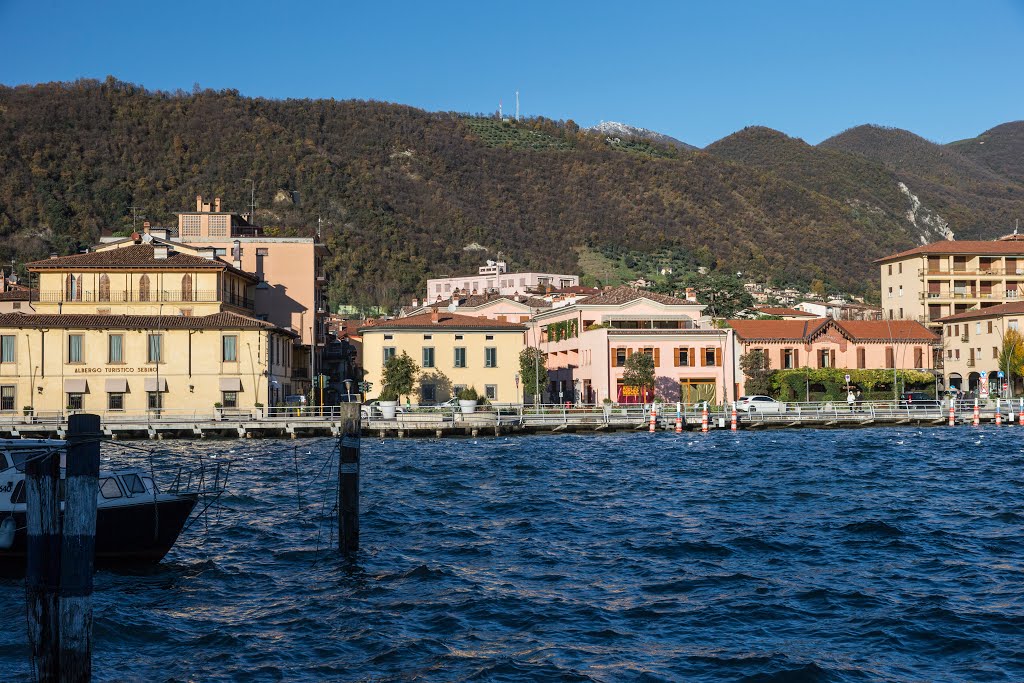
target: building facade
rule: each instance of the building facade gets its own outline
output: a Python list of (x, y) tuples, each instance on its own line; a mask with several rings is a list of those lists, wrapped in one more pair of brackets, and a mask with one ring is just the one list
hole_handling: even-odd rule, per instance
[(416, 398), (422, 405), (446, 402), (465, 387), (474, 387), (479, 395), (496, 402), (518, 402), (520, 398), (518, 387), (519, 356), (524, 346), (525, 325), (493, 320), (484, 317), (466, 316), (440, 311), (384, 321), (360, 328), (365, 379), (372, 384), (371, 395), (379, 395), (383, 387), (383, 368), (388, 359), (403, 352), (409, 355), (420, 368)]
[(428, 279), (425, 302), (435, 302), (439, 296), (443, 299), (449, 299), (460, 294), (469, 295), (489, 293), (509, 296), (544, 291), (548, 289), (562, 289), (579, 286), (579, 279), (577, 275), (534, 272), (508, 273), (505, 261), (488, 261), (486, 265), (480, 267), (476, 275), (458, 276)]
[(635, 353), (646, 353), (653, 357), (655, 369), (655, 394), (660, 400), (693, 403), (704, 401), (719, 403), (735, 397), (736, 362), (734, 357), (731, 330), (714, 328), (703, 314), (704, 306), (696, 302), (625, 287), (618, 287), (536, 315), (531, 323), (528, 343), (539, 348), (546, 356), (549, 382), (542, 399), (547, 402), (601, 403), (606, 399), (622, 403), (635, 403), (650, 400), (651, 396), (641, 396), (635, 388), (626, 386), (623, 377), (628, 359)]
[[(810, 320), (730, 320), (729, 324), (734, 331), (738, 356), (757, 350), (765, 352), (770, 369), (816, 368), (934, 370), (933, 348), (939, 341), (938, 336), (916, 321), (843, 321), (830, 318), (819, 318)], [(741, 373), (739, 382), (747, 381)]]
[(1000, 362), (1006, 334), (1010, 329), (1024, 334), (1024, 300), (965, 312), (938, 319), (942, 332), (943, 376), (945, 387), (971, 393), (979, 398), (1019, 395), (1024, 388), (1024, 382)]
[(932, 327), (939, 327), (938, 319), (972, 310), (1014, 301), (1024, 296), (1024, 236), (1014, 234), (992, 241), (962, 241), (948, 240), (925, 245), (876, 260), (881, 269), (881, 305), (884, 317), (890, 319), (916, 320)]

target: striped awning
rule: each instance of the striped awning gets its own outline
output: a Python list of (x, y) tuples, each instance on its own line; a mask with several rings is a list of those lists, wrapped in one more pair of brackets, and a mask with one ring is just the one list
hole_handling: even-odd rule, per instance
[(87, 393), (87, 380), (84, 378), (69, 378), (64, 380), (64, 391), (67, 393)]
[(150, 377), (146, 377), (144, 385), (146, 392), (167, 392), (167, 385), (166, 378), (160, 377), (162, 378)]
[(109, 378), (105, 380), (105, 391), (109, 393), (126, 393), (128, 390), (128, 380), (125, 378)]
[(242, 391), (241, 379), (238, 377), (221, 377), (219, 380), (219, 387), (220, 391)]

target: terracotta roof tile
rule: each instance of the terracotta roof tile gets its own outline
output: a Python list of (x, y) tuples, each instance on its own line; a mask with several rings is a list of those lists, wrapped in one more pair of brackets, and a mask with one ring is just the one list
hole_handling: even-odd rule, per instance
[(640, 290), (626, 286), (620, 286), (600, 293), (577, 302), (577, 305), (585, 306), (600, 305), (620, 305), (641, 299), (645, 299), (667, 305), (684, 305), (693, 306), (701, 304), (674, 297), (645, 290)]
[(499, 330), (525, 330), (526, 326), (519, 324), (493, 320), (487, 318), (455, 314), (441, 311), (436, 322), (432, 321), (432, 313), (424, 313), (406, 317), (389, 320), (384, 320), (361, 327), (360, 331), (392, 329), (436, 329)]
[(924, 245), (878, 259), (873, 263), (883, 263), (915, 255), (926, 255), (930, 254), (943, 255), (963, 254), (970, 255), (974, 254), (983, 255), (1024, 255), (1024, 241), (1014, 240), (974, 240), (954, 241), (944, 240)]
[(104, 329), (220, 329), (243, 330), (265, 329), (277, 331), (295, 337), (299, 336), (289, 330), (282, 329), (268, 322), (227, 312), (222, 312), (205, 316), (157, 315), (77, 314), (28, 314), (19, 312), (17, 313), (0, 314), (0, 328)]
[(774, 307), (766, 306), (764, 307), (756, 307), (755, 310), (759, 313), (767, 315), (804, 317), (809, 318), (817, 318), (821, 316), (797, 309), (784, 307)]
[(4, 292), (0, 292), (0, 301), (30, 301), (34, 298), (35, 290), (23, 289), (14, 289)]
[(1024, 314), (1024, 301), (1018, 301), (964, 312), (937, 319), (935, 322), (951, 322), (976, 319), (981, 319), (990, 317), (1003, 315)]
[[(546, 300), (534, 297), (524, 296), (522, 301), (516, 301), (512, 295), (497, 295), (475, 294), (466, 296), (460, 296), (458, 300), (460, 308), (474, 308), (502, 300), (518, 303), (534, 308), (549, 308), (553, 305)], [(451, 303), (452, 299), (444, 299), (439, 301), (425, 301), (422, 306), (411, 308), (411, 310), (419, 310), (425, 308), (438, 307), (443, 310)]]
[(919, 322), (906, 320), (834, 320), (835, 325), (846, 331), (849, 337), (855, 340), (866, 341), (914, 341), (933, 342), (938, 341), (939, 337)]
[(827, 326), (835, 326), (845, 336), (854, 341), (911, 341), (934, 342), (938, 340), (937, 336), (920, 323), (906, 320), (860, 321), (835, 320), (831, 318), (820, 318), (809, 320), (729, 320), (729, 324), (735, 330), (737, 337), (745, 341), (761, 340), (768, 341), (807, 341)]
[(30, 271), (61, 269), (145, 268), (178, 269), (206, 269), (227, 270), (244, 276), (254, 281), (259, 281), (255, 275), (235, 268), (226, 262), (217, 258), (209, 259), (175, 251), (171, 247), (167, 259), (158, 259), (154, 257), (154, 246), (149, 244), (140, 244), (123, 247), (47, 259), (32, 262), (26, 265)]
[(734, 329), (738, 338), (745, 340), (767, 340), (771, 339), (784, 340), (803, 340), (823, 325), (827, 323), (829, 319), (793, 320), (737, 320), (728, 320), (729, 325)]

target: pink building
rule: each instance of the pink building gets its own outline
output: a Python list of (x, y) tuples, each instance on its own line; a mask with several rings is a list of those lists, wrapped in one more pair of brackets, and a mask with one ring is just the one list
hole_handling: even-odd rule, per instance
[(547, 402), (578, 401), (584, 403), (600, 403), (606, 398), (621, 402), (639, 402), (642, 398), (632, 388), (623, 386), (622, 378), (627, 358), (636, 353), (647, 353), (654, 358), (657, 397), (665, 401), (693, 403), (701, 401), (720, 402), (734, 398), (737, 371), (731, 330), (714, 328), (702, 314), (705, 307), (697, 302), (620, 286), (565, 306), (538, 313), (533, 319), (526, 343), (539, 347), (546, 355), (549, 384), (543, 398)]
[(468, 316), (481, 317), (497, 321), (526, 323), (535, 313), (551, 308), (552, 304), (544, 299), (521, 295), (506, 296), (495, 294), (460, 295), (449, 299), (424, 302), (414, 299), (411, 307), (403, 307), (401, 317), (406, 317), (429, 312), (434, 309)]
[[(834, 367), (852, 369), (907, 369), (934, 370), (933, 347), (940, 339), (917, 321), (901, 320), (867, 320), (853, 321), (828, 318), (816, 318), (807, 320), (730, 320), (740, 356), (752, 350), (761, 350), (767, 353), (770, 369), (817, 368)], [(738, 381), (742, 383), (745, 379), (741, 374)]]

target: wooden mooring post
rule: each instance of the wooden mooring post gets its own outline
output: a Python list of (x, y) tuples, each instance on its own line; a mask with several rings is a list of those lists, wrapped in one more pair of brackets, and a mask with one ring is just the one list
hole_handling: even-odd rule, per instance
[(360, 404), (347, 403), (340, 405), (343, 411), (341, 417), (342, 427), (339, 439), (338, 524), (339, 549), (342, 554), (355, 553), (359, 547), (359, 487), (360, 465), (360, 435), (361, 423)]
[(92, 594), (96, 520), (97, 488), (100, 454), (100, 417), (92, 414), (78, 414), (69, 417), (65, 480), (65, 509), (62, 516), (57, 491), (60, 478), (59, 452), (27, 464), (26, 471), (26, 490), (28, 537), (28, 561), (26, 589), (29, 610), (28, 625), (32, 662), (39, 681), (86, 682), (91, 680)]

